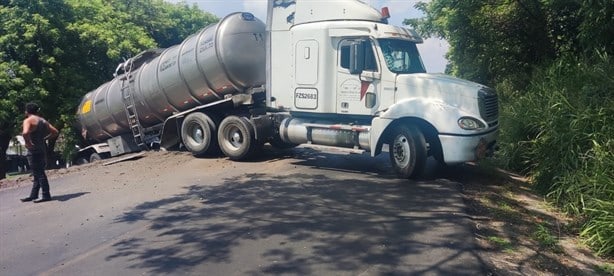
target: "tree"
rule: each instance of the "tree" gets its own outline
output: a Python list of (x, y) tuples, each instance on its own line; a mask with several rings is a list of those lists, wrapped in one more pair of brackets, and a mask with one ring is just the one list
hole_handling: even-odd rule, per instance
[(614, 2), (610, 0), (498, 0), (488, 1), (466, 0), (434, 0), (428, 3), (421, 3), (416, 6), (426, 14), (426, 18), (404, 21), (419, 30), (423, 35), (443, 37), (450, 42), (450, 73), (496, 87), (500, 97), (501, 107), (499, 145), (499, 159), (507, 168), (531, 175), (533, 187), (565, 210), (582, 218), (581, 236), (600, 254), (614, 257), (614, 236), (612, 226), (614, 219), (614, 139), (614, 128), (611, 121), (614, 116), (614, 101), (611, 96), (614, 87), (612, 54), (614, 50)]
[(161, 0), (148, 1), (136, 0), (113, 0), (111, 5), (117, 10), (127, 15), (129, 21), (143, 28), (147, 35), (155, 40), (159, 47), (166, 48), (181, 43), (183, 39), (201, 29), (207, 25), (218, 21), (218, 18), (211, 14), (202, 12), (196, 5), (188, 6), (184, 4), (171, 5)]
[[(55, 18), (51, 18), (44, 15), (51, 13), (60, 15), (65, 4), (60, 1), (50, 1), (46, 3), (39, 1), (12, 1), (7, 4), (5, 0), (0, 7), (0, 23), (3, 27), (0, 32), (0, 126), (3, 130), (0, 134), (0, 160), (4, 163), (6, 159), (5, 151), (16, 128), (23, 112), (19, 112), (26, 102), (35, 99), (46, 99), (49, 90), (45, 88), (46, 79), (52, 79), (55, 73), (51, 69), (56, 61), (52, 48), (45, 46), (57, 44), (60, 36), (61, 23)], [(0, 170), (0, 179), (5, 177), (4, 164)], [(30, 9), (23, 9), (24, 5)]]
[(580, 23), (579, 12), (580, 5), (578, 1), (566, 0), (519, 0), (511, 1), (505, 0), (491, 1), (469, 0), (435, 0), (428, 3), (420, 3), (415, 6), (426, 14), (426, 18), (405, 20), (405, 24), (411, 25), (424, 35), (445, 38), (451, 45), (448, 57), (451, 64), (449, 73), (492, 86), (508, 81), (515, 91), (525, 88), (536, 65), (545, 64), (551, 62), (565, 52), (574, 51), (581, 47), (576, 39)]
[[(98, 0), (85, 1), (77, 0), (0, 0), (0, 76), (0, 150), (0, 160), (5, 161), (5, 150), (11, 137), (19, 131), (22, 109), (26, 102), (35, 101), (41, 105), (41, 111), (52, 123), (60, 128), (69, 128), (79, 99), (86, 93), (106, 81), (110, 80), (117, 64), (123, 60), (149, 48), (170, 46), (179, 42), (189, 34), (218, 20), (215, 16), (201, 11), (195, 6), (188, 6), (184, 4), (172, 4), (157, 0), (110, 1)], [(4, 178), (4, 166), (0, 166), (0, 178)]]

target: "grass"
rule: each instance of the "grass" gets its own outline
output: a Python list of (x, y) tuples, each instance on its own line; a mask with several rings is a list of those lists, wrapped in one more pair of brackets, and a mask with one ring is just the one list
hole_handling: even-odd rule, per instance
[(512, 221), (516, 221), (521, 219), (521, 215), (515, 207), (513, 207), (513, 197), (508, 197), (509, 191), (501, 194), (491, 195), (482, 197), (480, 200), (484, 207), (488, 208), (493, 215), (498, 218)]
[[(530, 176), (534, 188), (560, 209), (584, 222), (577, 234), (600, 255), (604, 257), (614, 257), (614, 138), (614, 124), (610, 123), (614, 115), (614, 99), (611, 95), (614, 84), (614, 60), (605, 53), (597, 58), (591, 59), (572, 57), (562, 57), (550, 66), (539, 71), (534, 75), (531, 83), (525, 91), (504, 91), (504, 94), (513, 95), (508, 102), (502, 102), (501, 121), (500, 150), (497, 154), (501, 164), (505, 164), (507, 168)], [(542, 235), (545, 231), (538, 226), (537, 231)]]
[(20, 177), (21, 176), (29, 174), (29, 172), (11, 172), (6, 174), (6, 179), (9, 180), (13, 180)]
[(536, 225), (536, 229), (532, 235), (534, 240), (539, 243), (540, 247), (549, 248), (556, 252), (561, 252), (561, 249), (558, 243), (558, 238), (553, 235), (545, 223), (541, 223)]
[(492, 245), (496, 246), (496, 247), (504, 252), (508, 253), (512, 253), (514, 251), (514, 247), (511, 241), (510, 240), (495, 236), (489, 236), (487, 239)]
[[(533, 239), (542, 248), (547, 248), (558, 253), (563, 251), (558, 243), (558, 237), (552, 234), (548, 224), (540, 219), (526, 214), (518, 208), (512, 206), (516, 204), (514, 192), (510, 190), (510, 186), (504, 186), (505, 192), (489, 197), (483, 196), (480, 200), (484, 207), (497, 218), (501, 220), (507, 221), (507, 223), (518, 223), (520, 222), (526, 224), (531, 228), (535, 229), (529, 238)], [(498, 248), (505, 252), (509, 252), (513, 251), (514, 245), (510, 240), (494, 236), (489, 236), (487, 240)], [(543, 222), (535, 223), (531, 221), (542, 221)]]
[(603, 264), (599, 266), (598, 265), (598, 269), (602, 272), (614, 275), (614, 264), (605, 263), (607, 264)]
[[(480, 164), (450, 168), (448, 178), (463, 183), (465, 197), (469, 215), (475, 218), (476, 235), (484, 258), (493, 271), (498, 272), (517, 271), (521, 263), (525, 265), (524, 269), (532, 275), (550, 274), (559, 275), (607, 275), (606, 271), (614, 266), (585, 251), (581, 242), (573, 237), (583, 226), (584, 222), (564, 214), (552, 204), (544, 200), (544, 196), (536, 193), (532, 188), (532, 184), (526, 179), (492, 168), (498, 175), (493, 174)], [(470, 170), (469, 176), (464, 176), (457, 172)], [(576, 248), (571, 248), (572, 244), (577, 244)]]

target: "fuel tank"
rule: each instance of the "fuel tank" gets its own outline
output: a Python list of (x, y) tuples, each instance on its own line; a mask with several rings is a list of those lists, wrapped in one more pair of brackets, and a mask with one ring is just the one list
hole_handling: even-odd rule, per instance
[(132, 75), (131, 90), (140, 124), (145, 128), (159, 124), (175, 113), (187, 110), (193, 107), (223, 99), (225, 95), (245, 93), (246, 89), (264, 84), (265, 80), (265, 24), (250, 13), (235, 13), (227, 16), (217, 23), (206, 27), (197, 33), (188, 37), (180, 44), (164, 49), (151, 50), (142, 53), (140, 61), (132, 63), (133, 67), (85, 95), (81, 101), (77, 113), (82, 136), (88, 141), (101, 142), (113, 137), (130, 132), (122, 90), (128, 72)]

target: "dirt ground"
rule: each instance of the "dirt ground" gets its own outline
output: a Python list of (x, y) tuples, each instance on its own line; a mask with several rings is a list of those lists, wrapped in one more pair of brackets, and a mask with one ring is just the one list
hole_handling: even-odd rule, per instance
[(614, 261), (600, 258), (581, 242), (577, 235), (579, 227), (578, 222), (559, 212), (541, 197), (533, 192), (530, 184), (526, 178), (488, 166), (471, 164), (449, 168), (444, 173), (443, 177), (462, 183), (464, 187), (464, 194), (469, 213), (475, 225), (475, 237), (481, 249), (481, 254), (489, 263), (494, 275), (614, 275)]
[[(468, 208), (468, 213), (474, 225), (475, 238), (479, 248), (478, 253), (487, 263), (492, 275), (614, 275), (614, 260), (605, 260), (596, 256), (576, 238), (578, 226), (576, 222), (559, 213), (539, 196), (534, 194), (525, 178), (483, 165), (468, 164), (441, 169), (434, 177), (448, 179), (462, 184), (464, 197)], [(193, 157), (189, 154), (182, 152), (147, 152), (142, 155), (133, 157), (139, 161), (130, 163), (132, 171), (168, 171), (169, 163), (179, 164)], [(99, 169), (109, 163), (118, 159), (109, 159), (90, 164), (61, 169), (46, 171), (50, 180), (72, 174), (85, 174), (100, 181), (114, 182), (118, 176)], [(31, 179), (28, 174), (7, 177), (9, 178), (0, 181), (0, 189), (31, 185)], [(223, 157), (216, 160), (218, 166), (232, 167), (232, 162)]]

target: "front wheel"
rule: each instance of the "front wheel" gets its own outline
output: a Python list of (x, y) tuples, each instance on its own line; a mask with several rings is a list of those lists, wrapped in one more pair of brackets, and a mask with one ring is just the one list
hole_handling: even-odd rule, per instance
[(389, 142), (390, 160), (395, 171), (401, 178), (416, 178), (420, 176), (424, 169), (427, 157), (426, 141), (423, 134), (417, 127), (410, 125), (409, 126), (401, 125), (394, 129)]

